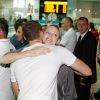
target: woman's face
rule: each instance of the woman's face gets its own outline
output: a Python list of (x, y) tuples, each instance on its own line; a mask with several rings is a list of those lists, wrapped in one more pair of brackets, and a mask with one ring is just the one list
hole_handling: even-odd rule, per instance
[(60, 38), (60, 31), (54, 26), (49, 26), (45, 31), (43, 35), (43, 43), (48, 44), (55, 45), (57, 43)]

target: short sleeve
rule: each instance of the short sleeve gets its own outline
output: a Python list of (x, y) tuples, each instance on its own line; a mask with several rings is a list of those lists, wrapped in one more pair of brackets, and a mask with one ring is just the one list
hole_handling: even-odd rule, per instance
[(61, 59), (62, 63), (68, 65), (66, 66), (70, 66), (75, 62), (76, 58), (74, 54), (67, 49), (63, 47), (60, 47), (59, 50), (59, 54), (58, 54), (60, 57), (60, 61)]

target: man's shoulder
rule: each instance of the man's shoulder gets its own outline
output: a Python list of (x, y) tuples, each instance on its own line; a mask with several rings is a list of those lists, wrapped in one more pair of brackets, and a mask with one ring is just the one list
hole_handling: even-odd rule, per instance
[(76, 32), (72, 26), (69, 30), (69, 32), (75, 33)]
[(13, 44), (9, 41), (9, 46), (10, 52), (11, 52), (16, 50)]
[(51, 45), (47, 47), (50, 48), (53, 52), (58, 53), (62, 53), (68, 50), (64, 47), (57, 45)]
[(89, 31), (88, 30), (87, 35), (88, 37), (94, 40), (96, 40), (96, 39), (93, 34)]
[(45, 47), (57, 49), (58, 48), (62, 48), (62, 46), (58, 45), (54, 45), (44, 44), (43, 46)]
[(67, 36), (76, 35), (76, 31), (72, 28), (69, 29), (69, 30), (65, 32), (66, 37)]
[(10, 40), (17, 39), (17, 36), (14, 34), (10, 39)]

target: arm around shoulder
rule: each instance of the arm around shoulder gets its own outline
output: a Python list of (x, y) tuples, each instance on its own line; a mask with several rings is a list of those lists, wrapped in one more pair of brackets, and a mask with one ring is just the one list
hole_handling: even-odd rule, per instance
[(8, 64), (13, 62), (19, 59), (26, 57), (34, 57), (46, 54), (50, 52), (50, 49), (45, 47), (35, 47), (37, 48), (33, 48), (33, 49), (22, 52), (16, 52), (8, 53), (2, 57), (0, 59), (0, 64)]
[(92, 72), (89, 66), (79, 59), (77, 58), (73, 64), (72, 63), (71, 68), (78, 72), (84, 76), (91, 76), (92, 74)]
[(12, 82), (12, 90), (17, 97), (18, 95), (20, 90), (19, 89), (18, 83), (16, 82)]

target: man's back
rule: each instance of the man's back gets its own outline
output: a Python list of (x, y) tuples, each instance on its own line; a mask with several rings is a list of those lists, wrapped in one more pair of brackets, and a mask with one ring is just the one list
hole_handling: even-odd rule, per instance
[[(70, 65), (75, 61), (76, 57), (71, 54), (70, 53), (70, 52), (65, 49), (66, 48), (60, 47), (50, 46), (50, 49), (53, 50), (49, 53), (48, 54), (33, 58), (34, 57), (29, 57), (19, 60), (12, 64), (12, 74), (15, 74), (13, 75), (12, 76), (12, 80), (13, 82), (17, 81), (19, 85), (20, 92), (19, 93), (18, 100), (33, 100), (31, 99), (38, 100), (42, 100), (40, 99), (47, 100), (57, 100), (57, 75), (59, 68), (61, 64), (66, 63), (68, 65)], [(36, 44), (32, 46), (31, 46), (26, 50), (31, 49), (37, 46), (41, 46), (41, 44)]]
[[(13, 95), (11, 87), (10, 76), (10, 68), (5, 68), (1, 66), (3, 65), (0, 65), (0, 100), (13, 100)], [(8, 52), (12, 51), (13, 49), (14, 51), (14, 48), (12, 44), (10, 43), (8, 39), (0, 39), (0, 49), (1, 47), (0, 52), (0, 57), (1, 57)]]

